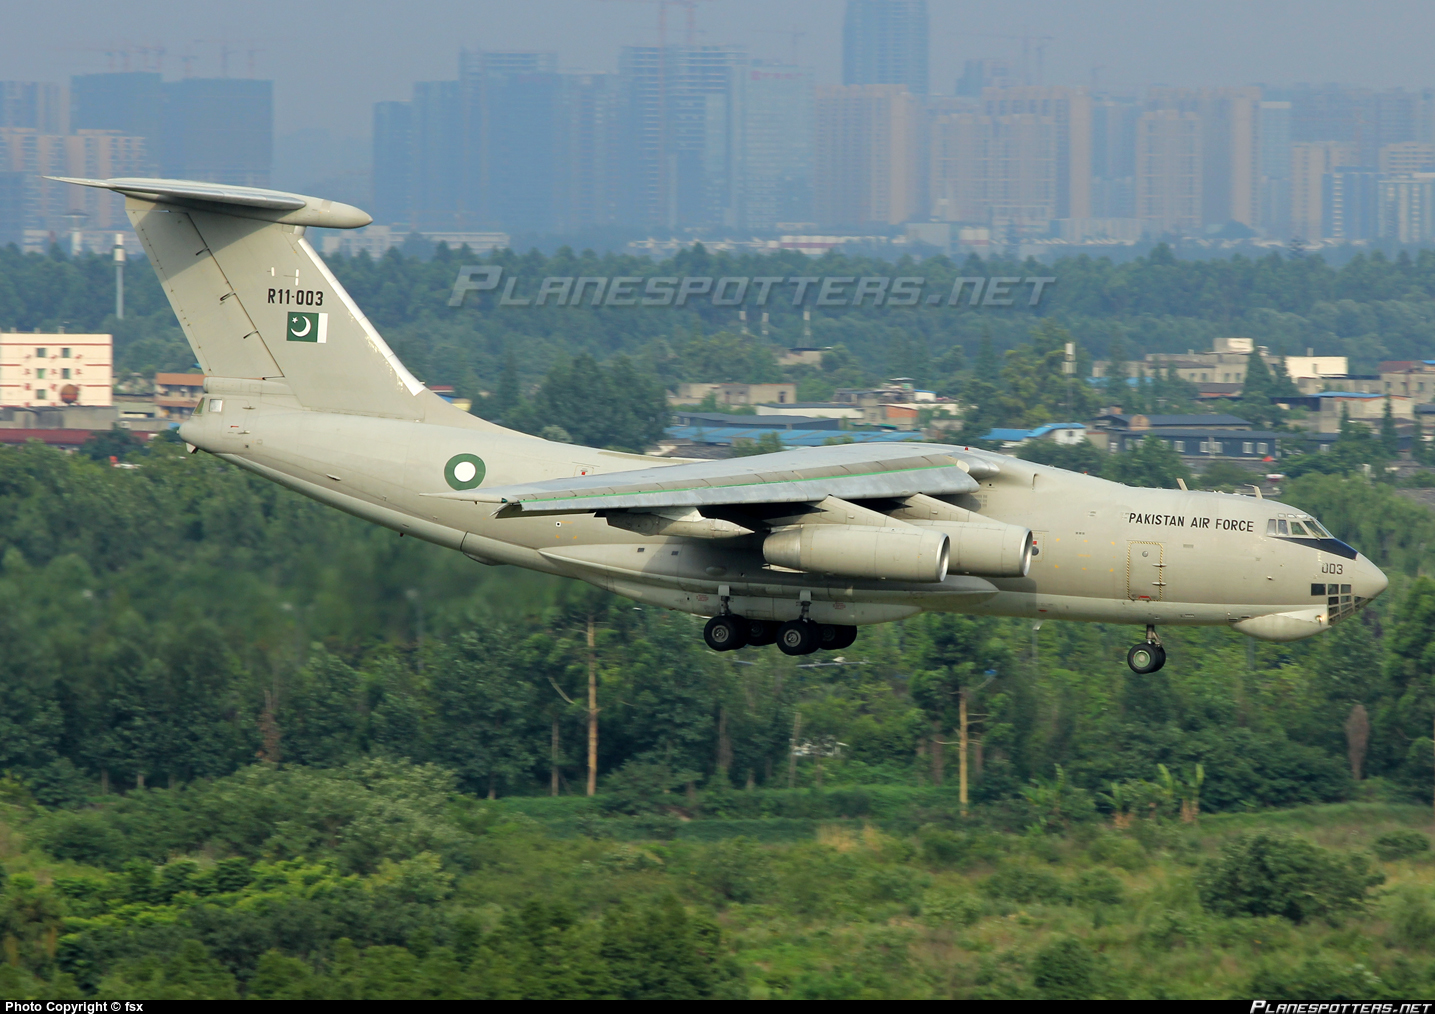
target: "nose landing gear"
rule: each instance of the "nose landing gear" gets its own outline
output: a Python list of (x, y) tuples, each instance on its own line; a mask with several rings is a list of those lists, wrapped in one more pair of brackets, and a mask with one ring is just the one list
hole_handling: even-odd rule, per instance
[(1127, 657), (1128, 665), (1134, 673), (1145, 675), (1156, 672), (1164, 666), (1166, 659), (1166, 654), (1153, 625), (1148, 625), (1146, 640), (1131, 647)]

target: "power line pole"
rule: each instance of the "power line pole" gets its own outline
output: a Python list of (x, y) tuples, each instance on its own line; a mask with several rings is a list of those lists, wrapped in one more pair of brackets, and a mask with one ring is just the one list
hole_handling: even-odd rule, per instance
[(593, 614), (589, 613), (587, 625), (588, 671), (588, 755), (587, 794), (590, 798), (596, 794), (597, 751), (598, 745), (598, 717), (595, 638), (595, 626)]

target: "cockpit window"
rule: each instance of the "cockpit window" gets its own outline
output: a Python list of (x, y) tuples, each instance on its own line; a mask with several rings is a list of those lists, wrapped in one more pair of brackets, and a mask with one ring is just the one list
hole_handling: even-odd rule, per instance
[(1289, 531), (1288, 522), (1283, 519), (1278, 521), (1278, 534), (1283, 535), (1289, 535)]
[(1304, 526), (1299, 522), (1292, 521), (1290, 525), (1291, 534), (1298, 536), (1308, 536)]
[(1328, 539), (1333, 537), (1321, 524), (1312, 519), (1306, 522), (1307, 527), (1309, 527), (1312, 534), (1319, 538), (1323, 538)]

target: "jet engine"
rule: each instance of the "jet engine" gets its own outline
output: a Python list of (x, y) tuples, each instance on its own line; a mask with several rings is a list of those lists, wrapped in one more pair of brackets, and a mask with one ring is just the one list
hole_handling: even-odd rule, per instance
[(987, 577), (1024, 577), (1028, 573), (1033, 549), (1033, 537), (1031, 531), (1024, 527), (991, 521), (938, 524), (931, 526), (948, 534), (950, 538), (950, 571), (956, 573)]
[(905, 526), (900, 528), (827, 524), (809, 524), (777, 531), (763, 540), (763, 557), (771, 564), (795, 570), (873, 579), (886, 579), (914, 582), (940, 582), (946, 579), (950, 538), (945, 531), (930, 527)]

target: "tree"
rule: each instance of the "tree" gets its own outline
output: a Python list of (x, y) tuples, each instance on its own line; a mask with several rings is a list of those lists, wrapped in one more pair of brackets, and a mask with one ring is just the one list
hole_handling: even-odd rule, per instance
[(99, 462), (109, 462), (112, 457), (123, 462), (131, 452), (138, 450), (141, 446), (128, 429), (121, 428), (117, 422), (108, 430), (95, 430), (80, 448), (80, 452), (92, 460)]
[(492, 799), (500, 787), (511, 787), (538, 758), (537, 746), (546, 731), (539, 722), (539, 698), (533, 685), (514, 671), (512, 653), (504, 647), (504, 632), (495, 632), (487, 637), (474, 633), (460, 635), (436, 663), (430, 690), (436, 709), (432, 741), (435, 759), (457, 771), (471, 790), (484, 792)]
[(1178, 479), (1190, 481), (1191, 473), (1179, 456), (1166, 442), (1153, 434), (1148, 434), (1137, 446), (1115, 455), (1109, 455), (1103, 473), (1104, 477), (1127, 485), (1158, 488), (1174, 488)]
[(1203, 907), (1222, 916), (1280, 916), (1298, 924), (1312, 918), (1332, 918), (1362, 908), (1369, 888), (1384, 882), (1384, 875), (1370, 870), (1364, 856), (1344, 856), (1319, 847), (1302, 838), (1268, 831), (1249, 832), (1223, 845), (1219, 857), (1206, 865), (1198, 879), (1198, 891)]
[(1380, 436), (1380, 443), (1388, 458), (1395, 458), (1399, 451), (1399, 436), (1393, 412), (1391, 397), (1387, 394), (1384, 400), (1384, 404)]
[(750, 438), (736, 438), (733, 442), (731, 456), (738, 457), (772, 453), (786, 449), (779, 436), (774, 432), (769, 431), (763, 434), (755, 441)]
[(1074, 444), (1060, 444), (1053, 440), (1027, 440), (1016, 448), (1016, 456), (1025, 460), (1083, 473), (1100, 474), (1109, 456), (1084, 439)]
[(671, 416), (663, 390), (650, 375), (641, 373), (626, 356), (618, 356), (605, 366), (586, 353), (569, 362), (558, 362), (550, 370), (531, 401), (512, 422), (528, 432), (538, 433), (546, 426), (559, 426), (571, 436), (575, 442), (589, 446), (639, 452), (660, 440)]

